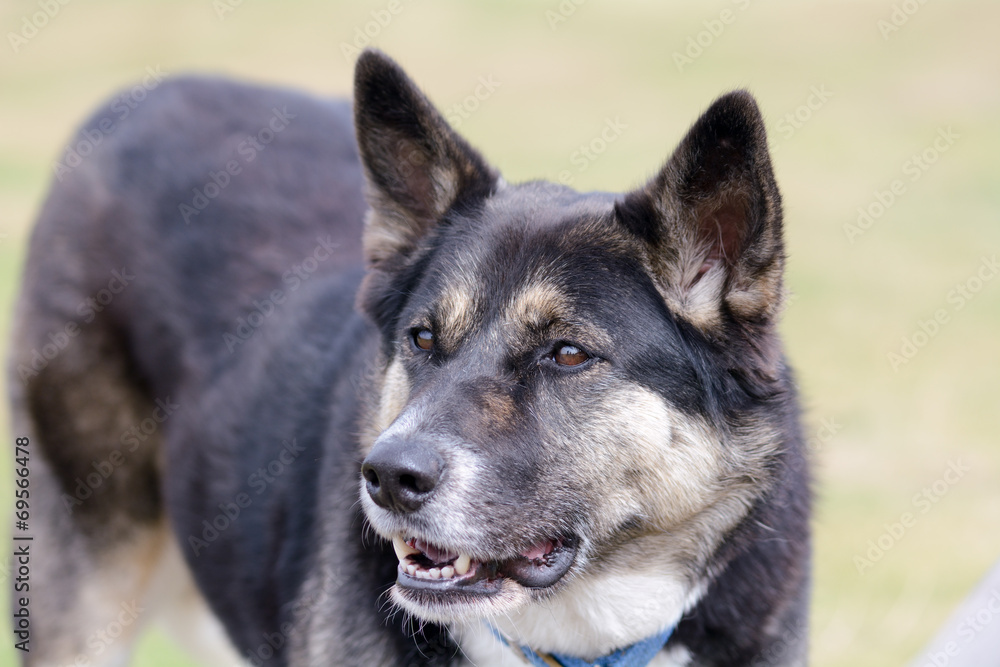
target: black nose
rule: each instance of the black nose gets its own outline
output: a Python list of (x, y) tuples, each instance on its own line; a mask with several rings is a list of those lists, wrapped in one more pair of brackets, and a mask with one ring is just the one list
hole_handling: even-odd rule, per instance
[(443, 462), (430, 445), (417, 439), (404, 437), (392, 437), (378, 440), (362, 465), (362, 474), (366, 482), (366, 490), (374, 502), (384, 508), (401, 513), (415, 512), (428, 499), (439, 481), (444, 466)]

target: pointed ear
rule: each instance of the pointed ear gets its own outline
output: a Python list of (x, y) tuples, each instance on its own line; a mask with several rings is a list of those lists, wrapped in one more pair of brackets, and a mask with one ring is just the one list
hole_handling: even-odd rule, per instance
[(673, 310), (703, 331), (710, 331), (731, 317), (746, 323), (770, 323), (778, 315), (782, 294), (783, 253), (780, 197), (772, 171), (762, 117), (753, 97), (743, 90), (721, 96), (694, 125), (660, 173), (642, 189), (630, 193), (615, 205), (618, 220), (648, 245), (650, 261), (659, 290)]
[(358, 59), (355, 72), (354, 113), (358, 144), (368, 184), (368, 199), (372, 210), (366, 223), (364, 242), (367, 261), (376, 268), (393, 259), (405, 259), (429, 233), (450, 208), (484, 198), (495, 188), (498, 176), (470, 146), (452, 130), (441, 115), (393, 60), (376, 50), (365, 50)]

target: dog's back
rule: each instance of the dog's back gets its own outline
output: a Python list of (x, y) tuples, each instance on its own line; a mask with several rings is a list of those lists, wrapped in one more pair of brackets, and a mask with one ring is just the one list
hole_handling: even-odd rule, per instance
[[(236, 371), (258, 371), (267, 359), (246, 349), (281, 328), (292, 302), (306, 298), (316, 284), (347, 279), (333, 325), (341, 327), (350, 316), (361, 255), (360, 242), (365, 202), (349, 102), (326, 102), (292, 92), (241, 85), (219, 79), (186, 78), (163, 83), (123, 119), (113, 103), (101, 109), (82, 127), (70, 145), (82, 159), (67, 160), (58, 173), (31, 240), (16, 324), (10, 371), (16, 433), (30, 436), (36, 454), (31, 471), (36, 582), (56, 595), (35, 596), (30, 665), (112, 655), (127, 649), (126, 639), (105, 647), (92, 641), (94, 633), (116, 622), (124, 604), (151, 605), (149, 586), (173, 540), (164, 522), (163, 466), (195, 463), (196, 455), (164, 451), (163, 434), (188, 418), (220, 424), (226, 415), (203, 413), (204, 390)], [(127, 637), (153, 614), (148, 613), (126, 626)]]

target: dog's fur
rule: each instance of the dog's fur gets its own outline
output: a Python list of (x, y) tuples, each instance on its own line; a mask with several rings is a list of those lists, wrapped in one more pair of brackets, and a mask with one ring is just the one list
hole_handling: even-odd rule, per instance
[[(705, 112), (655, 179), (628, 194), (582, 193), (544, 181), (509, 185), (448, 124), (391, 59), (368, 50), (357, 64), (353, 119), (350, 104), (211, 79), (183, 78), (161, 85), (82, 162), (54, 184), (31, 240), (10, 363), (15, 432), (32, 440), (33, 563), (31, 665), (123, 664), (138, 629), (165, 607), (181, 610), (181, 633), (207, 641), (229, 637), (209, 660), (281, 665), (517, 665), (485, 620), (513, 644), (592, 659), (677, 625), (654, 665), (799, 665), (805, 663), (809, 490), (793, 384), (777, 335), (784, 262), (780, 203), (757, 105), (745, 91), (724, 95)], [(391, 537), (414, 538), (472, 559), (476, 585), (422, 584), (397, 567)], [(82, 138), (111, 113), (105, 107), (82, 128)], [(122, 604), (141, 609), (125, 623)]]

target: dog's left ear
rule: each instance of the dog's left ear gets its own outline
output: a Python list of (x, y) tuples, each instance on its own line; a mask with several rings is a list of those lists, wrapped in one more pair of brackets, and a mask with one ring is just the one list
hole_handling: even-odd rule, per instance
[(770, 163), (763, 120), (753, 97), (743, 90), (720, 97), (694, 125), (660, 173), (642, 189), (631, 192), (615, 205), (616, 217), (628, 229), (648, 244), (650, 261), (659, 290), (673, 311), (707, 333), (712, 333), (728, 319), (742, 323), (769, 324), (779, 312), (782, 294), (783, 253), (780, 197)]
[(477, 152), (452, 130), (444, 118), (394, 61), (379, 51), (368, 49), (361, 54), (355, 68), (354, 113), (358, 145), (368, 183), (368, 198), (372, 211), (367, 221), (364, 236), (366, 259), (373, 268), (388, 268), (404, 262), (451, 208), (483, 199), (496, 187), (498, 176)]

